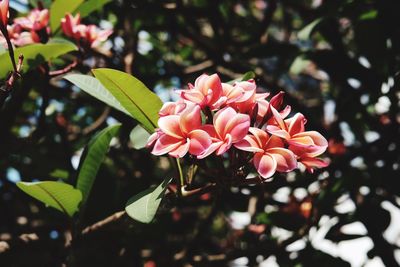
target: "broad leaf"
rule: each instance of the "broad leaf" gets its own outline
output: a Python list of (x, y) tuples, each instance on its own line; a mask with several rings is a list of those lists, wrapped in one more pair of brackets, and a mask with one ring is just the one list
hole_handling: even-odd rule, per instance
[(117, 124), (108, 127), (104, 129), (92, 138), (85, 150), (80, 164), (79, 171), (76, 188), (82, 192), (83, 196), (82, 205), (86, 203), (92, 187), (96, 176), (101, 164), (103, 161), (108, 150), (111, 140), (118, 132), (122, 124)]
[(304, 27), (303, 29), (298, 32), (298, 38), (301, 40), (306, 40), (310, 39), (311, 35), (314, 31), (316, 26), (321, 22), (321, 19), (317, 19), (312, 22)]
[(162, 106), (162, 103), (158, 96), (152, 92), (140, 81), (134, 77), (126, 73), (111, 69), (102, 68), (93, 70), (93, 72), (96, 77), (134, 118), (149, 132), (153, 132), (157, 125), (158, 117), (158, 112)]
[(81, 4), (77, 10), (77, 13), (80, 13), (81, 17), (85, 17), (94, 12), (100, 9), (106, 4), (112, 1), (113, 0), (88, 0)]
[[(34, 68), (43, 63), (57, 57), (72, 51), (76, 51), (77, 47), (73, 43), (63, 40), (54, 40), (46, 44), (34, 44), (22, 47), (15, 49), (15, 58), (17, 62), (18, 56), (22, 54), (24, 57), (22, 72), (25, 72), (32, 68)], [(13, 70), (12, 64), (7, 51), (0, 55), (0, 60), (1, 64), (0, 73), (0, 78), (4, 78), (9, 72)]]
[(82, 199), (82, 193), (78, 190), (72, 187), (71, 185), (60, 182), (50, 181), (43, 181), (41, 182), (18, 182), (17, 185), (19, 188), (27, 194), (49, 206), (54, 208), (67, 214), (72, 217), (74, 213), (78, 211), (78, 206)]
[(138, 125), (134, 128), (133, 128), (130, 134), (130, 138), (133, 148), (138, 149), (138, 150), (143, 148), (146, 146), (148, 139), (150, 136), (150, 135), (144, 128), (139, 125)]
[(162, 199), (164, 196), (167, 187), (171, 180), (172, 179), (165, 179), (158, 187), (154, 188), (150, 188), (136, 195), (129, 199), (126, 205), (125, 210), (130, 217), (140, 222), (145, 223), (150, 223), (155, 216)]
[(97, 79), (93, 77), (88, 75), (76, 74), (70, 74), (63, 77), (78, 87), (82, 90), (94, 97), (110, 106), (130, 116), (132, 116), (116, 99)]
[(51, 6), (50, 9), (50, 26), (53, 33), (56, 33), (60, 27), (62, 17), (63, 19), (67, 13), (75, 13), (75, 12), (78, 8), (84, 1), (85, 0), (67, 0), (69, 1), (61, 0), (55, 0)]

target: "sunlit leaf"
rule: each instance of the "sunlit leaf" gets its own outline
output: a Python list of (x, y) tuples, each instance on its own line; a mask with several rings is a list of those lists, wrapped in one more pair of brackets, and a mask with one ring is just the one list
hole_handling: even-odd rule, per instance
[(72, 217), (74, 213), (78, 211), (78, 206), (82, 199), (82, 193), (78, 190), (74, 188), (70, 185), (65, 183), (52, 181), (43, 181), (41, 182), (18, 182), (17, 185), (19, 188), (27, 194), (49, 206), (54, 208), (65, 213)]
[(150, 188), (141, 192), (129, 199), (126, 205), (125, 210), (130, 217), (140, 222), (145, 223), (150, 223), (155, 216), (159, 206), (163, 198), (168, 185), (172, 179), (165, 179), (158, 187), (154, 188)]
[(109, 147), (111, 140), (118, 132), (122, 124), (117, 124), (108, 127), (104, 129), (92, 138), (85, 150), (80, 164), (78, 178), (76, 187), (82, 192), (83, 196), (82, 204), (84, 205), (88, 198), (95, 179), (98, 171), (104, 159)]
[(162, 106), (162, 102), (158, 96), (152, 92), (140, 81), (134, 77), (126, 73), (111, 69), (102, 68), (93, 70), (93, 72), (96, 77), (134, 118), (149, 132), (153, 132), (157, 126), (157, 122), (159, 117), (158, 112)]
[[(22, 54), (24, 57), (22, 72), (26, 72), (30, 69), (34, 68), (43, 63), (57, 57), (72, 51), (76, 51), (77, 47), (72, 43), (61, 39), (51, 41), (46, 44), (34, 44), (22, 47), (15, 49), (15, 58), (17, 62), (18, 56)], [(0, 55), (0, 60), (1, 64), (0, 73), (0, 78), (4, 78), (9, 72), (13, 70), (12, 64), (7, 51)]]
[(130, 116), (131, 115), (102, 84), (97, 79), (93, 77), (88, 75), (76, 74), (70, 74), (63, 77), (78, 87), (82, 90), (94, 97), (110, 106)]

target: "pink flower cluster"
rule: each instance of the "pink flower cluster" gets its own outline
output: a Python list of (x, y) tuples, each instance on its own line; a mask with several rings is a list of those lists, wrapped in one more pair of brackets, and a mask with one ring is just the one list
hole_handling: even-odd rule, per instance
[(99, 29), (96, 25), (87, 25), (81, 24), (79, 12), (75, 17), (70, 14), (68, 14), (62, 19), (61, 24), (62, 29), (65, 35), (75, 40), (79, 44), (83, 46), (93, 47), (98, 47), (102, 42), (106, 41), (108, 37), (112, 34), (113, 30), (103, 30)]
[[(13, 24), (11, 25), (4, 24), (7, 29), (8, 35), (10, 39), (12, 44), (16, 46), (23, 46), (34, 43), (38, 43), (42, 41), (47, 41), (50, 30), (48, 26), (49, 20), (49, 11), (46, 9), (39, 9), (35, 8), (25, 17), (21, 17), (14, 19)], [(4, 46), (5, 42), (4, 37), (0, 37), (0, 41)]]
[(315, 131), (305, 131), (306, 118), (299, 112), (292, 117), (287, 118), (291, 111), (290, 106), (283, 106), (283, 92), (279, 93), (267, 101), (268, 93), (256, 93), (257, 87), (254, 80), (243, 81), (232, 84), (222, 83), (217, 74), (209, 75), (204, 74), (197, 78), (194, 85), (190, 84), (188, 89), (178, 91), (181, 98), (176, 102), (165, 103), (159, 112), (158, 128), (155, 133), (151, 135), (148, 141), (148, 147), (152, 147), (152, 154), (157, 155), (168, 154), (173, 157), (182, 158), (188, 153), (201, 160), (212, 154), (219, 156), (236, 148), (236, 149), (253, 153), (252, 161), (254, 166), (261, 177), (266, 178), (270, 177), (276, 172), (288, 172), (294, 170), (300, 161), (310, 172), (315, 168), (326, 167), (327, 163), (317, 157), (325, 151), (328, 145), (326, 139), (319, 133)]

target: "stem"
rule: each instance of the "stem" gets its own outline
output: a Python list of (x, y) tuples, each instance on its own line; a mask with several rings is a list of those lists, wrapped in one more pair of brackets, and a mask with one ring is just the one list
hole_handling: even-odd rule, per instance
[(9, 55), (13, 66), (14, 72), (18, 72), (17, 67), (17, 65), (15, 59), (13, 47), (10, 40), (7, 29), (6, 28), (2, 30), (2, 32), (6, 40), (8, 48)]
[(182, 167), (181, 167), (179, 158), (176, 158), (176, 162), (179, 176), (179, 191), (178, 191), (180, 195), (181, 197), (182, 195), (182, 187), (183, 187), (185, 183), (182, 170)]

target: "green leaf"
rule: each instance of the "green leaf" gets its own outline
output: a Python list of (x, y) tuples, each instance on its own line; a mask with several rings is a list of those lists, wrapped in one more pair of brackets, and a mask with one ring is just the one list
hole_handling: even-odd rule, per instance
[(77, 13), (80, 13), (81, 17), (85, 17), (94, 12), (102, 8), (103, 6), (112, 1), (113, 0), (88, 0), (79, 6)]
[(76, 188), (82, 192), (83, 196), (82, 205), (86, 203), (98, 171), (100, 166), (104, 159), (109, 147), (111, 140), (118, 132), (122, 124), (117, 124), (108, 127), (104, 129), (92, 138), (85, 150), (81, 160), (79, 168)]
[(314, 31), (315, 27), (320, 23), (322, 19), (321, 18), (314, 20), (314, 21), (307, 25), (301, 30), (298, 33), (298, 38), (301, 40), (309, 40), (311, 36), (311, 35)]
[(78, 190), (72, 187), (71, 185), (60, 182), (50, 181), (43, 181), (41, 182), (18, 182), (17, 185), (19, 188), (27, 194), (49, 206), (54, 208), (67, 214), (72, 217), (74, 213), (78, 211), (78, 206), (82, 199), (82, 193)]
[[(22, 72), (26, 72), (30, 69), (34, 68), (43, 63), (57, 57), (72, 51), (76, 51), (77, 47), (73, 43), (63, 40), (56, 39), (46, 44), (34, 44), (22, 47), (15, 49), (15, 58), (17, 62), (19, 55), (23, 54), (24, 58)], [(0, 67), (0, 78), (4, 78), (9, 72), (13, 70), (12, 64), (7, 51), (6, 53), (0, 54), (1, 69)]]
[(243, 75), (242, 80), (243, 81), (247, 81), (251, 79), (254, 79), (256, 75), (255, 74), (253, 71), (248, 71), (250, 72), (247, 72)]
[(359, 19), (362, 20), (368, 20), (375, 19), (377, 17), (378, 13), (378, 11), (376, 10), (372, 10), (370, 11), (369, 11), (360, 15)]
[(155, 216), (162, 199), (164, 196), (166, 189), (168, 185), (172, 179), (165, 179), (158, 187), (145, 190), (129, 199), (126, 205), (125, 210), (130, 217), (140, 222), (145, 223), (150, 223)]
[(134, 77), (126, 73), (117, 70), (102, 68), (98, 69), (94, 69), (93, 72), (96, 77), (134, 118), (151, 134), (157, 126), (157, 122), (159, 117), (158, 112), (162, 106), (162, 102), (157, 95), (152, 92), (140, 81)]
[(60, 27), (61, 21), (61, 19), (65, 17), (66, 13), (71, 13), (73, 14), (83, 2), (85, 0), (67, 0), (69, 1), (61, 0), (55, 0), (51, 6), (50, 9), (50, 26), (53, 33), (56, 33)]
[(93, 77), (88, 75), (78, 74), (70, 74), (63, 77), (78, 87), (82, 90), (94, 97), (110, 106), (130, 116), (131, 115), (118, 101), (100, 82), (100, 81)]
[(150, 135), (144, 128), (139, 125), (137, 125), (137, 126), (133, 128), (130, 134), (130, 139), (132, 143), (133, 148), (137, 149), (138, 150), (143, 148), (146, 146), (148, 139), (150, 136)]

